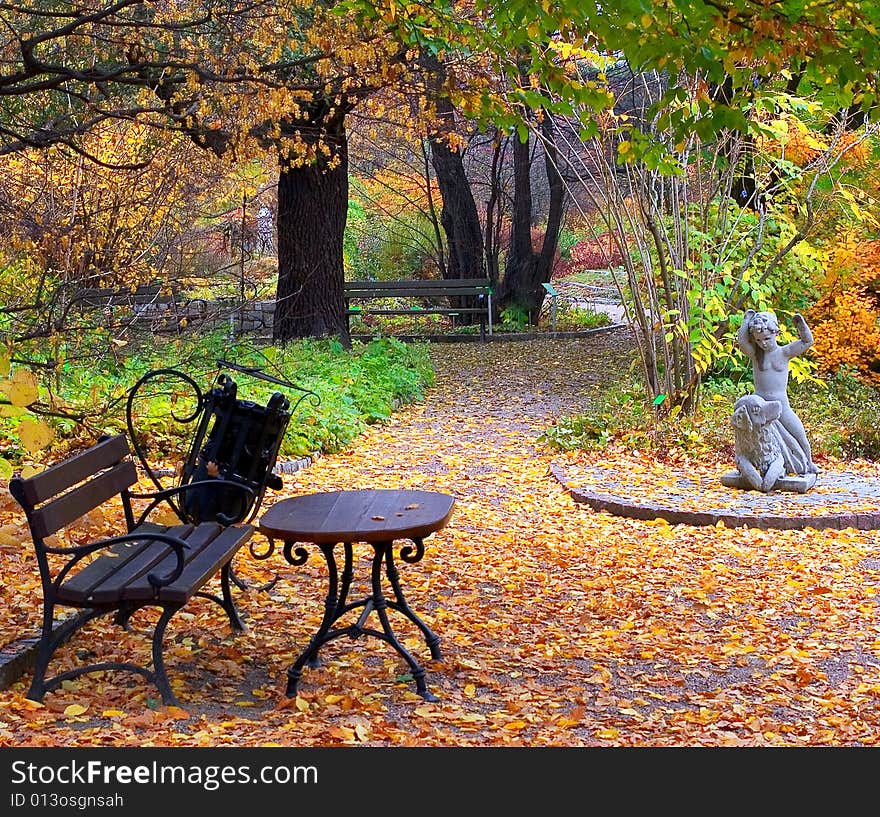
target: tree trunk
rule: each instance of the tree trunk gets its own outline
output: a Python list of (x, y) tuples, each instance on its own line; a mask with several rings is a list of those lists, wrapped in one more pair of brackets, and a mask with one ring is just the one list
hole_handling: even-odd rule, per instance
[(540, 251), (536, 252), (532, 242), (532, 209), (530, 140), (524, 143), (516, 139), (513, 146), (514, 166), (514, 195), (511, 240), (505, 267), (505, 274), (495, 300), (499, 311), (512, 307), (521, 309), (528, 314), (530, 323), (537, 324), (545, 293), (541, 283), (550, 282), (564, 207), (564, 186), (556, 162), (555, 134), (550, 114), (545, 111), (541, 126), (544, 139), (545, 165), (550, 191), (550, 196), (545, 233)]
[[(278, 281), (272, 340), (280, 342), (309, 337), (338, 336), (347, 347), (350, 343), (343, 293), (343, 238), (348, 208), (348, 155), (343, 113), (338, 113), (332, 121), (324, 123), (323, 138), (331, 147), (334, 156), (332, 164), (321, 151), (316, 151), (317, 159), (311, 164), (288, 168), (282, 160), (279, 176), (277, 218)], [(304, 132), (302, 137), (308, 142), (318, 140)]]
[[(434, 55), (424, 51), (420, 60), (428, 73), (428, 83), (433, 96), (437, 122), (428, 134), (432, 162), (442, 199), (441, 222), (446, 238), (447, 249), (444, 276), (450, 279), (487, 277), (482, 229), (476, 204), (465, 169), (461, 151), (450, 146), (447, 136), (456, 132), (455, 108), (441, 88), (445, 78), (444, 68)], [(476, 305), (473, 298), (462, 298), (455, 306), (463, 307)], [(461, 323), (472, 323), (476, 317), (465, 312), (459, 319)]]

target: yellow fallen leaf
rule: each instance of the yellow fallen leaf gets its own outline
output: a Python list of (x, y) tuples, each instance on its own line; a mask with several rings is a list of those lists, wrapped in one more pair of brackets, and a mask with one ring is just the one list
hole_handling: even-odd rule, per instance
[(301, 711), (306, 712), (310, 707), (309, 702), (300, 696), (297, 696), (295, 702), (296, 708)]
[(51, 443), (54, 438), (54, 431), (46, 422), (29, 417), (23, 417), (19, 424), (19, 437), (24, 448), (28, 451), (32, 453), (45, 448)]
[(615, 728), (605, 728), (597, 731), (596, 734), (597, 737), (605, 739), (616, 739), (619, 735), (619, 730)]
[(341, 726), (334, 726), (329, 729), (330, 736), (341, 740), (348, 743), (355, 741), (355, 731), (349, 727)]
[(107, 709), (102, 712), (102, 717), (108, 717), (108, 718), (125, 716), (123, 715), (127, 714), (123, 711), (118, 709)]
[(64, 715), (68, 717), (75, 717), (84, 714), (88, 709), (88, 707), (80, 704), (71, 704), (65, 708)]
[(0, 528), (0, 546), (4, 546), (15, 547), (22, 544), (22, 539), (17, 533), (19, 528), (15, 525), (5, 525)]
[(371, 739), (371, 735), (369, 730), (364, 724), (358, 723), (355, 728), (355, 732), (357, 737), (361, 742), (365, 742)]

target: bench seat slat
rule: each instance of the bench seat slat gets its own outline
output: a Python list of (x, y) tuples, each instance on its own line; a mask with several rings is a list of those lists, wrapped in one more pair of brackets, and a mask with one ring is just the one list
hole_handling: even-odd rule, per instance
[[(129, 580), (120, 590), (120, 598), (126, 601), (148, 601), (157, 597), (157, 589), (147, 580), (148, 573), (152, 573), (158, 576), (163, 576), (174, 570), (177, 564), (177, 557), (174, 551), (169, 547), (165, 547), (159, 542), (153, 547), (162, 548), (161, 558), (154, 561), (149, 571), (143, 571)], [(199, 552), (216, 538), (221, 529), (219, 523), (207, 522), (194, 527), (186, 538), (187, 547), (184, 553), (184, 566), (193, 559)]]
[[(157, 591), (149, 582), (145, 573), (122, 588), (122, 599), (126, 601), (144, 601), (156, 598), (161, 602), (184, 603), (212, 577), (219, 567), (233, 555), (250, 536), (253, 529), (247, 526), (222, 529), (215, 523), (203, 523), (196, 527), (187, 540), (188, 548), (185, 555), (185, 565), (181, 576), (173, 583)], [(171, 572), (177, 564), (176, 555), (169, 553), (152, 568), (151, 572), (160, 576)]]
[[(99, 605), (112, 604), (119, 601), (122, 595), (122, 589), (131, 582), (154, 571), (159, 562), (173, 552), (169, 545), (158, 541), (146, 539), (129, 547), (124, 544), (115, 546), (112, 550), (121, 554), (115, 557), (107, 554), (96, 559), (64, 584), (63, 589), (65, 598), (71, 598), (71, 593), (77, 592), (85, 596), (77, 603)], [(158, 530), (185, 539), (193, 529), (193, 525), (180, 525), (166, 530)], [(118, 567), (113, 565), (118, 561)]]
[(163, 602), (183, 604), (197, 591), (251, 538), (255, 528), (249, 525), (227, 527), (212, 541), (187, 563), (179, 579), (165, 587), (159, 589), (158, 599)]

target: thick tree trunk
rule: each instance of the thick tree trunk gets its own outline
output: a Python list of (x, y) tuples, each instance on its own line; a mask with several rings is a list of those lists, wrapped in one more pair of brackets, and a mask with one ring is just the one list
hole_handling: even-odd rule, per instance
[[(451, 148), (446, 136), (456, 133), (455, 108), (442, 89), (445, 78), (444, 68), (434, 55), (424, 51), (420, 60), (427, 73), (437, 119), (436, 124), (428, 134), (432, 162), (442, 199), (441, 222), (447, 243), (444, 276), (450, 279), (487, 277), (482, 227), (476, 204), (465, 169), (461, 150)], [(475, 316), (464, 314), (460, 319), (462, 323), (470, 323)], [(458, 306), (474, 306), (464, 302), (471, 299), (460, 299)]]
[(348, 156), (343, 113), (325, 126), (324, 139), (332, 147), (334, 158), (332, 165), (319, 150), (315, 163), (298, 167), (286, 167), (282, 160), (278, 186), (277, 229), (278, 271), (277, 295), (272, 340), (280, 342), (309, 337), (338, 336), (347, 347), (350, 343), (343, 294), (343, 238), (348, 208)]
[[(481, 278), (485, 276), (485, 262), (482, 230), (476, 205), (464, 167), (461, 152), (457, 150), (452, 150), (442, 136), (435, 132), (429, 135), (433, 165), (437, 178), (442, 200), (441, 221), (447, 241), (447, 278)], [(453, 107), (447, 103), (451, 115)]]
[(540, 284), (550, 281), (564, 209), (564, 185), (557, 166), (554, 130), (550, 115), (545, 112), (541, 127), (544, 139), (545, 165), (549, 185), (550, 195), (545, 232), (540, 251), (535, 252), (532, 240), (532, 196), (530, 175), (531, 165), (530, 142), (514, 141), (514, 195), (511, 240), (506, 260), (504, 277), (495, 299), (499, 312), (513, 306), (529, 314), (531, 323), (536, 324), (546, 292)]

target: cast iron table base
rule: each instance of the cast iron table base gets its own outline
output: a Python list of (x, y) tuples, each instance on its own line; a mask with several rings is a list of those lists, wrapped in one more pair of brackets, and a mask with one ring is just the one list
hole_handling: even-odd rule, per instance
[[(328, 589), (321, 625), (307, 646), (288, 670), (287, 696), (295, 697), (305, 666), (317, 667), (320, 649), (329, 642), (346, 635), (353, 639), (366, 635), (378, 638), (391, 645), (408, 664), (419, 695), (430, 702), (438, 700), (427, 688), (425, 669), (400, 642), (393, 631), (388, 613), (389, 609), (400, 613), (420, 629), (433, 660), (441, 660), (440, 639), (409, 606), (404, 595), (394, 557), (395, 540), (409, 540), (413, 543), (400, 546), (399, 557), (408, 564), (418, 563), (424, 556), (424, 538), (443, 527), (451, 516), (454, 499), (443, 493), (403, 490), (365, 490), (318, 493), (282, 500), (269, 509), (260, 521), (260, 530), (270, 538), (284, 541), (283, 556), (292, 565), (303, 565), (308, 559), (308, 550), (296, 543), (312, 543), (321, 550), (328, 567)], [(373, 549), (369, 595), (357, 601), (348, 601), (353, 576), (353, 545), (356, 541), (369, 543)], [(361, 609), (357, 621), (346, 626), (335, 626), (346, 614)], [(343, 562), (341, 575), (337, 564), (335, 548), (343, 544)], [(387, 598), (383, 590), (383, 568), (393, 594), (393, 599)], [(377, 616), (382, 629), (366, 626), (373, 611)]]

